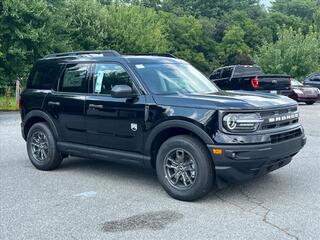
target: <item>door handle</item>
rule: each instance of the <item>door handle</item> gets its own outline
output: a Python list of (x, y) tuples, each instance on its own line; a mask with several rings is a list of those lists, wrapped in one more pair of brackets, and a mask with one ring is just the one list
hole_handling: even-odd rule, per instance
[(98, 109), (103, 109), (103, 105), (89, 104), (89, 108)]
[(60, 106), (60, 102), (54, 102), (50, 101), (49, 100), (48, 105), (55, 106)]

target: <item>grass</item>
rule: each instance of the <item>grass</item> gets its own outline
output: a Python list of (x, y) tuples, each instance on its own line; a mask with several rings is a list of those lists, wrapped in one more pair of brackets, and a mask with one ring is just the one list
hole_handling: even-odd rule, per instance
[(0, 96), (0, 112), (1, 110), (4, 111), (14, 111), (19, 110), (18, 106), (18, 102), (17, 104), (15, 97), (10, 97)]

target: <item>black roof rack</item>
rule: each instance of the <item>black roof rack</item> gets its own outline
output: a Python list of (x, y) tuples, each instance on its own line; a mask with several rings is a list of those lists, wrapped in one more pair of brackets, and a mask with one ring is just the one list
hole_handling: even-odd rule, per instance
[(92, 54), (103, 54), (103, 56), (112, 56), (117, 57), (121, 56), (117, 51), (113, 50), (103, 50), (99, 51), (78, 51), (72, 52), (56, 53), (50, 54), (44, 57), (45, 58), (62, 57), (69, 57), (81, 55)]
[(168, 53), (131, 53), (129, 54), (125, 54), (123, 55), (136, 56), (157, 56), (166, 57), (175, 58), (177, 57), (172, 54)]

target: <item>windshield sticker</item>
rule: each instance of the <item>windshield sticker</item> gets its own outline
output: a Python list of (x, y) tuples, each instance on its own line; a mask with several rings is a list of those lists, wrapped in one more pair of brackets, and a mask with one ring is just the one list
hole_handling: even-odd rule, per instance
[(102, 82), (104, 75), (104, 71), (99, 71), (97, 75), (96, 81), (95, 84), (95, 93), (100, 93), (101, 91), (102, 86)]
[(135, 65), (137, 69), (141, 69), (145, 67), (144, 66), (143, 64), (138, 64), (136, 65)]

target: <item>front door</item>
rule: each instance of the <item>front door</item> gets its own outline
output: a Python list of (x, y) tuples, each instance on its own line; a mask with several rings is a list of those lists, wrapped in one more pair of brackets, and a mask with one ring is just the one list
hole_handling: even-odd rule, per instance
[(133, 78), (123, 66), (119, 63), (98, 63), (93, 66), (93, 72), (91, 81), (92, 87), (91, 94), (88, 95), (85, 106), (86, 116), (87, 139), (88, 145), (110, 149), (123, 150), (135, 152), (142, 152), (143, 140), (144, 117), (145, 101), (145, 96), (141, 95), (134, 99), (120, 98), (113, 98), (110, 93), (113, 86), (118, 85), (130, 85), (134, 90), (136, 89)]

